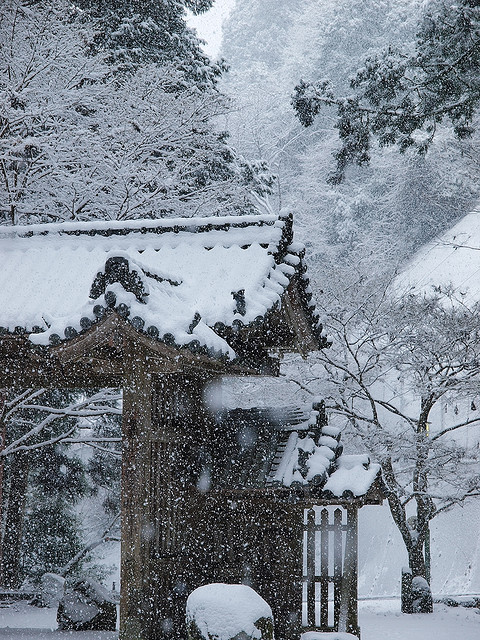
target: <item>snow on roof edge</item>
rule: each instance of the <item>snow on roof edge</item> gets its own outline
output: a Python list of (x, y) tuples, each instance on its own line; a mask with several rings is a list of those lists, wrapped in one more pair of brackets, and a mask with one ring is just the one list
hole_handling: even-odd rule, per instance
[(195, 218), (167, 218), (124, 220), (98, 220), (55, 223), (40, 223), (29, 225), (21, 225), (0, 227), (0, 237), (32, 235), (42, 235), (50, 233), (61, 234), (62, 232), (69, 233), (75, 232), (84, 233), (97, 231), (120, 230), (126, 230), (137, 231), (141, 229), (147, 229), (151, 230), (163, 228), (168, 229), (176, 227), (190, 227), (197, 232), (203, 227), (228, 225), (235, 226), (241, 226), (261, 224), (273, 224), (278, 221), (282, 221), (285, 217), (272, 214), (248, 214), (248, 215)]

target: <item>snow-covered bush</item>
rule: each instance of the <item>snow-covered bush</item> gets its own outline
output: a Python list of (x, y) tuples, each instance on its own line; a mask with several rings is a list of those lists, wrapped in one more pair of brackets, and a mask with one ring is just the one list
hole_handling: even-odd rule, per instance
[(273, 640), (273, 615), (270, 607), (264, 599), (252, 589), (245, 585), (216, 583), (202, 586), (193, 591), (187, 599), (186, 617), (189, 640), (248, 640), (254, 638), (258, 640)]
[(433, 610), (433, 602), (431, 590), (429, 585), (425, 578), (421, 576), (415, 576), (412, 580), (412, 613), (431, 613)]

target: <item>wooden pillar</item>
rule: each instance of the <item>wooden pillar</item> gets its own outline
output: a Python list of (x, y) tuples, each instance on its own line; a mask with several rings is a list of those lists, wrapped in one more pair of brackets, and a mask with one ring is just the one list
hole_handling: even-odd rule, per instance
[(148, 485), (149, 471), (148, 467), (150, 440), (152, 396), (152, 379), (146, 364), (144, 355), (139, 349), (133, 349), (125, 368), (126, 372), (123, 393), (122, 448), (122, 497), (121, 502), (122, 516), (120, 638), (126, 640), (147, 640), (147, 635), (153, 613), (153, 604), (146, 601), (150, 579), (149, 540), (152, 524), (148, 519)]
[(338, 630), (342, 632), (346, 632), (360, 637), (360, 629), (358, 625), (358, 583), (357, 575), (358, 569), (358, 508), (350, 505), (347, 509), (347, 528), (346, 532), (344, 566), (339, 615), (339, 623)]
[(203, 383), (200, 378), (186, 377), (173, 362), (168, 373), (168, 361), (165, 365), (166, 375), (156, 376), (150, 374), (145, 356), (138, 349), (132, 353), (126, 368), (123, 403), (122, 514), (122, 540), (120, 640), (162, 640), (184, 637), (185, 601), (191, 589), (199, 585), (193, 584), (188, 575), (188, 555), (186, 510), (192, 489), (189, 453), (192, 448), (192, 435), (201, 431), (206, 421), (203, 405)]

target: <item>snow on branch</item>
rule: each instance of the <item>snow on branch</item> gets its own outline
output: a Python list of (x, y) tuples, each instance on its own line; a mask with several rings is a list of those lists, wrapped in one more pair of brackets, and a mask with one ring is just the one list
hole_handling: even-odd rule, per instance
[[(37, 449), (43, 446), (51, 445), (69, 438), (78, 428), (77, 424), (61, 434), (41, 442), (28, 443), (34, 438), (60, 418), (71, 418), (100, 417), (106, 415), (122, 415), (118, 403), (122, 397), (120, 393), (104, 390), (91, 396), (84, 397), (75, 400), (66, 406), (61, 408), (31, 403), (32, 399), (41, 397), (45, 390), (39, 392), (30, 393), (24, 392), (10, 403), (11, 407), (5, 419), (17, 424), (34, 424), (29, 430), (10, 443), (0, 452), (0, 456), (7, 456), (19, 451), (27, 451)], [(35, 411), (48, 414), (38, 422), (32, 420), (24, 420), (20, 412), (25, 410), (30, 411)]]

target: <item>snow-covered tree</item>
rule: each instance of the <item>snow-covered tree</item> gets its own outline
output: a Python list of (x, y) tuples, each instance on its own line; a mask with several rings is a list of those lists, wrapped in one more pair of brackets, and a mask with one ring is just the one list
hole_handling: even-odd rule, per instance
[(11, 390), (9, 395), (5, 395), (0, 424), (3, 442), (0, 451), (0, 470), (2, 477), (2, 505), (4, 512), (0, 534), (0, 582), (4, 587), (17, 588), (25, 577), (38, 578), (42, 572), (56, 570), (68, 563), (82, 548), (82, 532), (74, 511), (74, 506), (82, 496), (90, 492), (98, 486), (97, 479), (78, 454), (78, 444), (111, 447), (111, 439), (99, 434), (83, 434), (82, 421), (99, 417), (104, 421), (121, 413), (117, 405), (121, 394), (105, 390), (88, 396), (77, 393), (37, 389), (29, 389), (22, 392)]
[(362, 281), (351, 281), (342, 298), (329, 299), (325, 324), (333, 339), (332, 347), (321, 352), (315, 359), (311, 369), (298, 384), (317, 386), (325, 398), (329, 412), (344, 419), (351, 446), (369, 453), (382, 464), (391, 514), (402, 536), (413, 576), (426, 576), (424, 545), (431, 520), (455, 505), (479, 495), (479, 447), (467, 447), (466, 430), (475, 428), (477, 434), (473, 439), (480, 443), (480, 416), (476, 408), (480, 370), (479, 315), (478, 305), (471, 307), (446, 303), (444, 298), (416, 296), (396, 297), (395, 282), (386, 288), (366, 279)]
[(439, 127), (436, 139), (426, 157), (409, 154), (399, 155), (390, 148), (376, 148), (369, 165), (347, 167), (342, 185), (326, 182), (332, 170), (332, 155), (338, 148), (335, 108), (323, 108), (309, 128), (302, 127), (290, 106), (291, 92), (301, 76), (314, 84), (329, 76), (334, 89), (340, 94), (349, 89), (349, 78), (354, 75), (367, 55), (375, 56), (390, 44), (414, 52), (415, 35), (423, 3), (417, 0), (378, 0), (342, 2), (307, 0), (297, 3), (281, 3), (275, 11), (268, 2), (247, 0), (237, 4), (224, 28), (224, 45), (222, 51), (231, 67), (221, 86), (237, 101), (238, 110), (227, 116), (234, 143), (248, 158), (263, 158), (278, 177), (273, 205), (295, 211), (297, 235), (307, 244), (311, 268), (321, 286), (342, 263), (370, 262), (372, 268), (395, 266), (423, 243), (446, 228), (467, 211), (480, 192), (476, 136), (459, 142), (447, 127)]
[(100, 218), (119, 219), (173, 215), (195, 215), (237, 212), (250, 207), (248, 196), (252, 183), (227, 142), (225, 133), (216, 129), (215, 119), (228, 107), (216, 88), (197, 87), (176, 62), (146, 63), (127, 74), (114, 74), (105, 54), (88, 55), (86, 49), (92, 33), (92, 26), (75, 18), (67, 19), (60, 3), (29, 6), (21, 0), (9, 0), (0, 18), (0, 220), (12, 224), (44, 221)]
[(339, 98), (332, 89), (331, 83), (324, 79), (316, 83), (302, 81), (297, 85), (293, 99), (293, 105), (302, 124), (310, 126), (323, 105), (334, 106), (337, 110), (336, 126), (342, 145), (335, 153), (337, 169), (330, 179), (336, 183), (343, 179), (346, 166), (351, 163), (363, 164), (370, 160), (370, 139), (372, 135), (377, 137), (381, 146), (397, 145), (401, 153), (412, 147), (424, 155), (434, 139), (438, 124), (445, 120), (449, 121), (458, 138), (463, 139), (472, 136), (475, 115), (480, 101), (480, 6), (476, 0), (463, 0), (453, 3), (442, 0), (431, 0), (427, 4), (418, 29), (415, 51), (390, 45), (385, 50), (367, 57), (363, 65), (350, 82), (354, 94)]
[(193, 30), (186, 25), (186, 9), (197, 15), (209, 9), (215, 0), (120, 0), (75, 0), (73, 6), (77, 8), (77, 15), (83, 20), (95, 27), (89, 39), (89, 49), (93, 54), (105, 52), (108, 62), (118, 71), (131, 71), (152, 63), (160, 65), (170, 64), (183, 71), (179, 85), (192, 84), (203, 90), (211, 90), (223, 70), (223, 64), (213, 64), (202, 50), (200, 41)]
[(99, 59), (86, 59), (83, 53), (83, 33), (66, 27), (61, 11), (52, 6), (32, 8), (18, 0), (7, 0), (0, 15), (0, 213), (2, 221), (12, 224), (29, 220), (69, 218), (84, 207), (83, 185), (87, 172), (84, 164), (91, 164), (88, 141), (93, 122), (91, 117), (95, 110), (94, 104), (105, 94), (106, 87), (100, 87), (97, 81), (106, 79), (107, 69)]

